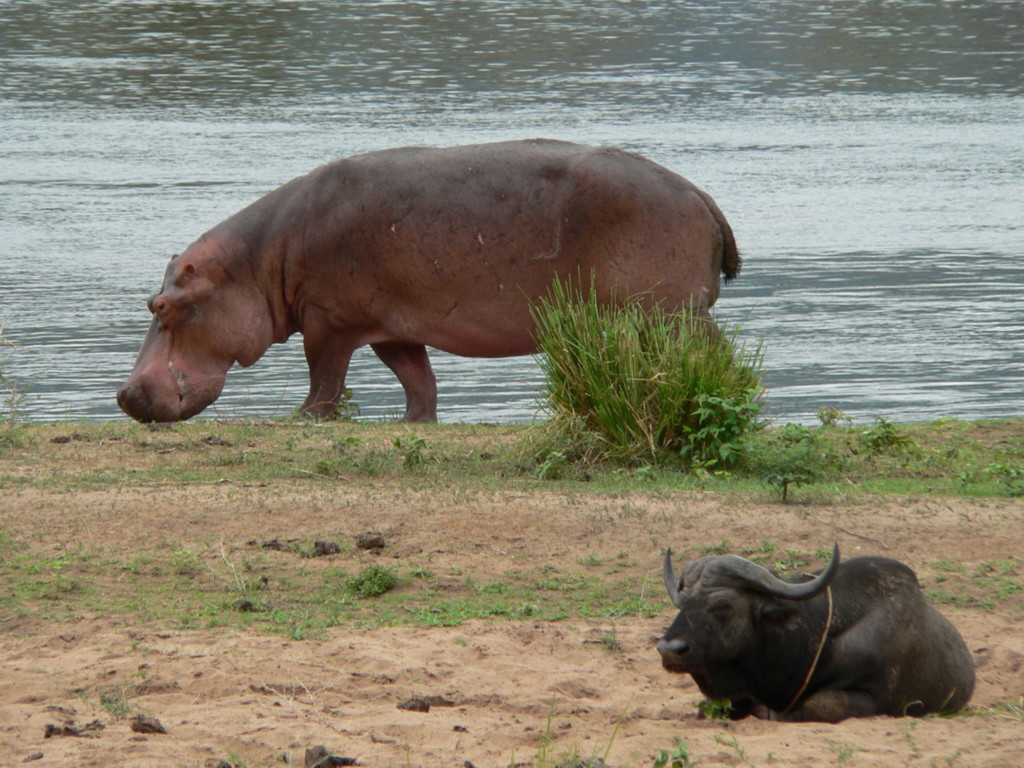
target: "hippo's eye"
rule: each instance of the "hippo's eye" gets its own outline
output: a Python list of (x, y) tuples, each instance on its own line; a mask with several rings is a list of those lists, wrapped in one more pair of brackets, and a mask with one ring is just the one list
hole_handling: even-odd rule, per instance
[(163, 294), (156, 294), (148, 299), (147, 306), (152, 315), (159, 319), (165, 326), (170, 319), (173, 313), (170, 312), (172, 305), (169, 299)]

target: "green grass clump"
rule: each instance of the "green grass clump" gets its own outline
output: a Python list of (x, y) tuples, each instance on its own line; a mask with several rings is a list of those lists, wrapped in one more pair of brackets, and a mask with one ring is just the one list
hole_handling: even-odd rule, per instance
[(393, 569), (374, 564), (364, 569), (356, 576), (349, 580), (346, 584), (347, 589), (357, 596), (364, 598), (371, 598), (380, 596), (394, 588), (398, 582), (398, 577)]
[(644, 307), (641, 297), (618, 306), (600, 305), (593, 287), (587, 297), (566, 285), (555, 283), (549, 295), (531, 310), (537, 327), (538, 361), (545, 378), (540, 397), (559, 439), (574, 448), (559, 453), (635, 463), (681, 459), (685, 465), (728, 466), (738, 455), (743, 436), (755, 428), (760, 408), (762, 355), (760, 349), (752, 353), (735, 346), (735, 331), (715, 332), (697, 315), (688, 311), (668, 312), (660, 306)]

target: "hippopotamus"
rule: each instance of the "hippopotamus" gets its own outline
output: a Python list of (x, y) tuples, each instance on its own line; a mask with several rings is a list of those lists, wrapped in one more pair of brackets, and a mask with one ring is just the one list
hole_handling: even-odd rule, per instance
[(732, 229), (711, 197), (686, 179), (644, 157), (618, 149), (539, 139), (442, 148), (410, 147), (371, 152), (328, 163), (281, 186), (206, 232), (168, 264), (160, 290), (147, 301), (153, 318), (132, 373), (116, 397), (125, 413), (142, 422), (172, 422), (192, 418), (218, 398), (231, 365), (252, 366), (270, 346), (301, 332), (311, 385), (300, 413), (319, 419), (333, 415), (343, 395), (350, 356), (367, 344), (394, 373), (406, 392), (405, 421), (436, 421), (437, 389), (426, 345), (462, 356), (496, 357), (535, 353), (533, 305), (547, 295), (554, 281), (583, 281), (601, 303), (636, 300), (670, 309), (690, 308), (706, 319), (719, 293), (720, 280), (736, 277), (741, 265)]

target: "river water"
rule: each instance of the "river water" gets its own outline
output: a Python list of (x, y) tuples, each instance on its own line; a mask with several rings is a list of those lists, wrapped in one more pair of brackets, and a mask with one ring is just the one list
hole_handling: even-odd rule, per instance
[[(104, 2), (70, 0), (0, 3), (0, 321), (19, 348), (7, 353), (6, 372), (27, 394), (23, 412), (33, 420), (121, 418), (113, 393), (129, 373), (149, 322), (144, 299), (158, 288), (166, 260), (208, 228), (271, 189), (333, 158), (407, 144), (444, 145), (541, 136), (638, 150), (710, 191), (732, 223), (746, 263), (741, 278), (724, 288), (715, 313), (720, 323), (739, 324), (745, 343), (764, 341), (768, 413), (774, 421), (814, 423), (819, 406), (836, 407), (859, 421), (1022, 416), (1024, 398), (1024, 2), (923, 2), (527, 2), (475, 0), (460, 2)], [(478, 361), (434, 353), (442, 421), (524, 421), (536, 417), (539, 375), (532, 357)], [(297, 336), (249, 369), (232, 371), (222, 397), (204, 415), (225, 418), (286, 416), (304, 397), (308, 379)], [(348, 379), (363, 416), (377, 419), (401, 412), (401, 388), (369, 352), (355, 359)]]

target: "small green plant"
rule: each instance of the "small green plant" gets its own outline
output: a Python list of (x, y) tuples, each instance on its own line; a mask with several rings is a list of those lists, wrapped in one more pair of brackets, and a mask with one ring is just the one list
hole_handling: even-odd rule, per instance
[(346, 584), (347, 589), (360, 598), (370, 598), (377, 597), (393, 589), (398, 584), (398, 578), (393, 569), (374, 564), (364, 569), (356, 576), (349, 580)]
[(560, 479), (563, 471), (568, 462), (565, 454), (559, 451), (551, 450), (540, 463), (536, 471), (536, 475), (539, 479), (546, 480), (553, 480)]
[(822, 406), (818, 410), (818, 418), (822, 425), (826, 427), (837, 427), (840, 422), (844, 422), (848, 425), (852, 423), (853, 419), (847, 416), (843, 411), (834, 407)]
[(403, 464), (406, 469), (412, 469), (421, 466), (424, 462), (423, 450), (426, 445), (424, 440), (416, 436), (411, 436), (407, 437), (396, 437), (394, 440), (394, 446), (398, 449), (399, 453), (403, 458)]
[(856, 752), (856, 748), (849, 744), (833, 740), (829, 740), (829, 745), (836, 754), (838, 764), (842, 766), (847, 764)]
[[(786, 549), (784, 554), (776, 558), (774, 566), (776, 570), (785, 571), (797, 570), (810, 564), (810, 560), (804, 555), (796, 551)], [(831, 556), (831, 551), (827, 551), (822, 559), (829, 559)]]
[(201, 558), (195, 553), (188, 550), (174, 550), (171, 556), (171, 566), (174, 572), (178, 575), (192, 578), (200, 574), (203, 570), (203, 564)]
[[(8, 365), (12, 351), (16, 349), (17, 345), (6, 337), (4, 330), (4, 326), (0, 323), (0, 415), (10, 428), (18, 421), (25, 401), (25, 394), (23, 390), (8, 374)], [(0, 447), (6, 442), (16, 442), (13, 432), (6, 434), (0, 432)]]
[(861, 442), (867, 452), (871, 455), (879, 455), (887, 453), (911, 453), (919, 448), (911, 437), (884, 418), (877, 418), (873, 426), (864, 430), (861, 435)]
[(762, 565), (776, 552), (776, 545), (768, 541), (763, 541), (758, 547), (747, 547), (739, 549), (741, 554), (754, 562)]
[(622, 644), (618, 637), (616, 628), (612, 627), (611, 629), (602, 634), (600, 642), (605, 649), (611, 652), (616, 652), (622, 650)]
[(688, 744), (676, 737), (676, 746), (671, 750), (664, 749), (660, 750), (652, 765), (652, 768), (689, 768), (696, 764), (691, 760)]
[(124, 688), (119, 688), (115, 690), (105, 690), (100, 692), (99, 697), (101, 707), (117, 720), (122, 720), (130, 716), (135, 710), (135, 706), (127, 700), (126, 693)]
[[(268, 587), (268, 580), (265, 576), (257, 579), (250, 578), (240, 573), (228, 557), (222, 543), (221, 548), (221, 561), (226, 566), (228, 573), (228, 592), (231, 597), (230, 604), (237, 611), (243, 613), (260, 613), (269, 610), (269, 606), (262, 593)], [(253, 569), (252, 564), (248, 562), (243, 562), (243, 571), (249, 574)]]
[(931, 768), (941, 768), (942, 766), (946, 766), (946, 768), (952, 768), (959, 760), (962, 755), (966, 751), (964, 747), (960, 747), (949, 756), (932, 758), (930, 765)]
[(698, 703), (698, 714), (701, 718), (713, 720), (730, 720), (735, 708), (729, 699), (718, 700), (704, 699)]
[(727, 736), (720, 732), (715, 734), (715, 741), (734, 750), (742, 764), (746, 766), (752, 766), (754, 765), (747, 757), (744, 750), (738, 741), (735, 735)]
[(839, 460), (831, 446), (821, 438), (818, 432), (798, 424), (787, 424), (780, 430), (770, 435), (763, 433), (748, 442), (746, 448), (746, 469), (759, 477), (767, 484), (779, 489), (781, 501), (786, 503), (790, 486), (806, 485), (832, 478), (838, 472)]
[(719, 542), (707, 545), (694, 547), (703, 555), (723, 555), (731, 553), (731, 547), (727, 539)]
[(328, 417), (330, 421), (352, 421), (359, 415), (360, 411), (358, 404), (354, 400), (353, 391), (349, 388), (345, 388), (341, 396), (337, 410)]
[(918, 721), (907, 720), (899, 722), (898, 730), (913, 754), (921, 754), (914, 736), (914, 730)]
[(1014, 466), (1001, 462), (995, 462), (985, 467), (982, 471), (994, 479), (1005, 491), (1007, 496), (1018, 497), (1024, 495), (1024, 467)]

